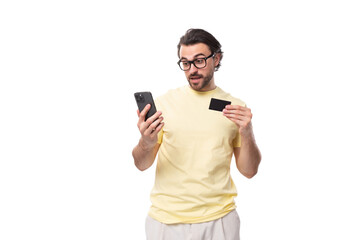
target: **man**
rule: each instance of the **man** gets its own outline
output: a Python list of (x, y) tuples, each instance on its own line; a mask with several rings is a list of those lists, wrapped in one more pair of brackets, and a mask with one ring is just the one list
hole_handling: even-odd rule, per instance
[[(234, 240), (239, 239), (240, 220), (235, 209), (234, 199), (237, 194), (236, 188), (230, 176), (230, 162), (234, 154), (238, 171), (248, 178), (252, 178), (257, 172), (261, 157), (260, 152), (256, 144), (251, 124), (252, 114), (250, 109), (246, 107), (245, 103), (225, 92), (215, 85), (214, 74), (220, 67), (222, 56), (221, 45), (211, 34), (201, 29), (189, 29), (181, 39), (178, 45), (179, 66), (183, 70), (188, 81), (189, 85), (173, 90), (156, 99), (155, 104), (159, 111), (145, 122), (145, 116), (151, 105), (146, 106), (142, 112), (138, 112), (138, 126), (141, 136), (139, 142), (133, 151), (134, 162), (137, 168), (143, 171), (150, 167), (158, 154), (155, 183), (151, 196), (152, 205), (146, 220), (146, 234), (148, 240), (158, 240), (162, 239), (171, 240), (181, 239), (206, 240)], [(209, 109), (211, 97), (232, 102), (222, 112)]]

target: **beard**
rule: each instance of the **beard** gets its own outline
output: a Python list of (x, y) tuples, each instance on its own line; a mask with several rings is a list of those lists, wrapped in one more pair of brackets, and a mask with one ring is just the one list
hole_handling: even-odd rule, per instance
[[(205, 88), (209, 85), (213, 77), (213, 72), (210, 73), (204, 77), (203, 75), (199, 74), (196, 73), (189, 76), (188, 79), (189, 84), (193, 90), (200, 91)], [(199, 83), (192, 83), (191, 80), (192, 77), (199, 77), (204, 81), (200, 81)]]

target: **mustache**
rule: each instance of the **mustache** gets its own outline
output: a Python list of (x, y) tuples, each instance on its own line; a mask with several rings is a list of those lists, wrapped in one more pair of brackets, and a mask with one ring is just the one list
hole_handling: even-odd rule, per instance
[(200, 74), (191, 74), (189, 77), (189, 78), (194, 77), (202, 77), (200, 78), (204, 77)]

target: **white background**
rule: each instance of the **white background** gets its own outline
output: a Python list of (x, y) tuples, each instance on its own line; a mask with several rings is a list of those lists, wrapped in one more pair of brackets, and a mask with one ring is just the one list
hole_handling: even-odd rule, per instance
[(360, 239), (359, 176), (359, 88), (357, 84), (360, 79), (360, 10), (357, 1), (304, 0), (300, 1), (133, 1), (126, 3), (119, 1), (0, 1), (0, 239), (145, 239), (144, 222), (150, 204), (149, 195), (154, 181), (155, 165), (145, 172), (138, 171), (133, 164), (131, 152), (139, 138), (134, 91), (151, 90), (155, 98), (169, 89), (188, 84), (177, 64), (176, 46), (180, 38), (189, 27), (203, 28), (213, 34), (223, 46), (224, 56), (222, 66), (215, 76), (215, 83), (231, 94), (244, 100), (252, 110), (255, 135), (263, 156), (258, 175), (250, 180), (242, 177), (233, 166), (231, 173), (240, 193), (236, 200), (241, 221), (241, 236), (243, 240), (284, 239)]

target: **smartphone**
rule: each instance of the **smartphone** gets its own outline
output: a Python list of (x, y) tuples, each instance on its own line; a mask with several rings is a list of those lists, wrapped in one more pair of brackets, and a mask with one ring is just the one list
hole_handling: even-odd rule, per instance
[(151, 106), (150, 110), (147, 113), (145, 117), (145, 121), (157, 112), (156, 108), (151, 92), (136, 92), (135, 94), (134, 92), (135, 99), (137, 103), (138, 108), (140, 112), (144, 109), (147, 104), (150, 104)]

